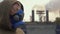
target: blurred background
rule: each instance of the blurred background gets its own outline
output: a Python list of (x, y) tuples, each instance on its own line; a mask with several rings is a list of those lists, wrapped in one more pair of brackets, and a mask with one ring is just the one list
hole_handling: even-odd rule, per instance
[[(47, 16), (48, 16), (48, 19), (49, 21), (54, 22), (57, 17), (59, 17), (59, 14), (60, 12), (59, 11), (60, 11), (60, 3), (59, 2), (60, 2), (60, 0), (17, 0), (20, 1), (24, 5), (24, 10), (25, 10), (25, 17), (24, 17), (24, 21), (31, 21), (32, 20), (32, 18), (34, 18), (34, 21), (40, 21), (40, 18), (43, 18), (41, 19), (42, 21), (46, 21), (47, 18), (46, 18), (46, 11), (48, 11), (48, 15)], [(39, 11), (41, 12), (42, 11), (42, 13), (44, 13), (44, 14), (42, 14), (42, 17), (41, 16), (39, 16), (40, 13), (39, 13)], [(34, 15), (33, 15), (34, 17), (32, 17), (32, 15), (34, 13)], [(38, 11), (38, 14), (37, 14)], [(33, 12), (32, 11), (33, 11)]]
[[(27, 30), (28, 34), (56, 34), (56, 28), (57, 26), (57, 30), (60, 26), (58, 28), (57, 24), (60, 24), (60, 0), (17, 0), (19, 1), (23, 4), (24, 8), (24, 14), (25, 12), (24, 20), (22, 21), (26, 22), (27, 26)], [(1, 3), (3, 0), (0, 0)]]

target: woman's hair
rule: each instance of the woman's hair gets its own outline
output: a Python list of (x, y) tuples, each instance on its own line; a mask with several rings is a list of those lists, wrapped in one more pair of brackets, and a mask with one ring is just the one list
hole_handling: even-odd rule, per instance
[[(12, 2), (4, 1), (0, 3), (0, 28), (9, 29), (7, 28), (11, 29), (11, 25), (12, 25), (10, 22), (9, 16), (9, 12), (11, 9), (10, 5), (11, 7), (10, 3)], [(21, 5), (21, 8), (24, 12), (24, 8), (22, 4), (18, 1), (17, 1), (14, 3), (12, 4), (18, 3), (16, 4)], [(24, 13), (23, 16), (24, 18)]]

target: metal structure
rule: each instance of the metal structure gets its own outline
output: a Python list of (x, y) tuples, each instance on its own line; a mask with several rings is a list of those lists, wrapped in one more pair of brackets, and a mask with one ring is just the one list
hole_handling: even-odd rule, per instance
[(46, 22), (49, 22), (49, 12), (50, 11), (46, 10)]
[(42, 15), (45, 14), (44, 11), (37, 10), (37, 15), (38, 13), (40, 22), (42, 22)]

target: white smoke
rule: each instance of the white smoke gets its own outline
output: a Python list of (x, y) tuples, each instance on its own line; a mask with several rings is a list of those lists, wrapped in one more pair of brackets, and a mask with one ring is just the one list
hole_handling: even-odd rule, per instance
[(60, 9), (60, 0), (53, 0), (47, 4), (46, 7), (47, 10), (55, 10)]

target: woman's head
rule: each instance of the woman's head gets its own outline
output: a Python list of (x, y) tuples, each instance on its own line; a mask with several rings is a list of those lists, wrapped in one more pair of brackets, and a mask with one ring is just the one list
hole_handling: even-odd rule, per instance
[(12, 6), (10, 13), (12, 15), (14, 15), (17, 11), (22, 9), (23, 11), (22, 7), (23, 9), (23, 5), (17, 1), (18, 2), (13, 3)]
[(12, 15), (16, 13), (18, 11), (16, 10), (22, 9), (24, 12), (23, 5), (18, 1), (13, 2), (15, 1), (2, 1), (4, 2), (0, 3), (0, 16), (1, 20), (0, 21), (0, 25), (6, 28), (8, 26), (10, 29), (11, 25), (9, 17), (11, 17), (9, 15), (11, 14)]

